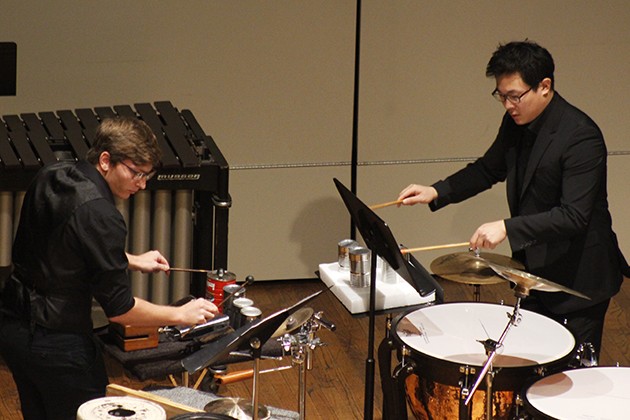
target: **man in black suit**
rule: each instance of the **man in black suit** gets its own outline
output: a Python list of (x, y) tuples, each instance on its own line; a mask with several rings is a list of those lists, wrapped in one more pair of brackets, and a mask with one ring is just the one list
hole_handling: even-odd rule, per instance
[(534, 291), (523, 301), (523, 307), (543, 314), (565, 324), (579, 343), (591, 343), (598, 353), (601, 346), (604, 319), (610, 300), (619, 290), (627, 264), (619, 249), (608, 208), (606, 180), (607, 172), (607, 151), (601, 131), (587, 115), (564, 100), (554, 89), (554, 63), (549, 51), (535, 43), (526, 41), (500, 45), (487, 64), (486, 75), (496, 79), (496, 87), (492, 94), (506, 110), (496, 139), (483, 156), (456, 173), (430, 186), (412, 184), (401, 192), (399, 198), (403, 205), (428, 204), (433, 211), (452, 203), (460, 202), (490, 188), (497, 182), (506, 181), (510, 218), (482, 224), (471, 237), (470, 244), (473, 249), (494, 248), (507, 238), (515, 258), (525, 264), (526, 271), (589, 296), (588, 300), (565, 293), (553, 293)]

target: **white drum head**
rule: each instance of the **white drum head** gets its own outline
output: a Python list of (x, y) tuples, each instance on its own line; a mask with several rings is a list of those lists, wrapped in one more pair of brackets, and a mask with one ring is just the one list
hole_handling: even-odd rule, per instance
[(82, 404), (79, 408), (77, 414), (77, 420), (114, 420), (122, 418), (128, 420), (166, 420), (166, 411), (159, 405), (143, 399), (126, 396), (114, 396), (95, 399)]
[(610, 367), (591, 367), (566, 371), (542, 378), (529, 387), (525, 396), (527, 403), (536, 410), (545, 415), (558, 419), (576, 420), (583, 419), (630, 419), (630, 368)]
[[(510, 306), (482, 303), (448, 303), (419, 309), (408, 314), (400, 320), (396, 326), (396, 333), (403, 343), (416, 351), (429, 356), (454, 363), (481, 367), (487, 359), (483, 343), (478, 342), (490, 339), (498, 342), (509, 321), (514, 308)], [(511, 327), (493, 363), (493, 367), (522, 367), (548, 364), (567, 356), (575, 347), (574, 337), (566, 328), (555, 321), (536, 313), (521, 309), (521, 322)]]

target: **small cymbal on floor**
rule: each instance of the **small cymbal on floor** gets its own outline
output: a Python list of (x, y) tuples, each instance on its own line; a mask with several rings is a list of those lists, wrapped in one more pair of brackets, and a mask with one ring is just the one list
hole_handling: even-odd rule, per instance
[[(204, 408), (205, 412), (219, 414), (228, 416), (231, 418), (238, 419), (253, 418), (253, 405), (251, 401), (240, 398), (220, 398), (209, 402)], [(270, 418), (269, 410), (265, 406), (258, 404), (258, 418), (262, 420)]]

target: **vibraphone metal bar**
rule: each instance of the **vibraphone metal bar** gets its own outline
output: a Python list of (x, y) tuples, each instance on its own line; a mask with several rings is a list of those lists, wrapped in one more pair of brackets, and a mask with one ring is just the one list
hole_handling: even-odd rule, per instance
[[(96, 129), (104, 118), (120, 116), (136, 117), (146, 122), (155, 133), (163, 154), (163, 167), (156, 176), (147, 183), (147, 190), (139, 193), (126, 202), (121, 201), (116, 204), (128, 222), (130, 237), (129, 252), (143, 252), (151, 248), (159, 249), (169, 256), (174, 265), (227, 269), (228, 213), (231, 202), (228, 190), (229, 178), (229, 167), (222, 153), (211, 137), (204, 132), (190, 110), (178, 111), (168, 100), (152, 104), (147, 103), (78, 109), (2, 116), (0, 120), (0, 239), (0, 265), (7, 265), (10, 261), (11, 240), (18, 222), (23, 193), (41, 166), (60, 161), (83, 159), (92, 143)], [(189, 292), (197, 296), (205, 295), (206, 278), (201, 274), (193, 274), (192, 280), (181, 282), (190, 278), (188, 273), (173, 273), (169, 281), (164, 274), (153, 275), (150, 283), (147, 275), (135, 273), (131, 276), (135, 293), (159, 303), (165, 303)]]

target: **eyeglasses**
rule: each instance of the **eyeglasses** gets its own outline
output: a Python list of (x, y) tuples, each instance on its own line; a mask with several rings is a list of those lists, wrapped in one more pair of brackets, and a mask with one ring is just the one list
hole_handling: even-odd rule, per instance
[(122, 164), (131, 172), (133, 176), (133, 180), (138, 181), (144, 179), (148, 181), (154, 176), (156, 172), (154, 171), (147, 173), (135, 170), (128, 165), (122, 161), (119, 162)]
[(496, 88), (491, 94), (498, 101), (502, 103), (504, 103), (506, 100), (513, 104), (519, 104), (521, 101), (522, 97), (532, 90), (532, 87), (527, 90), (519, 95), (508, 95), (500, 93)]

